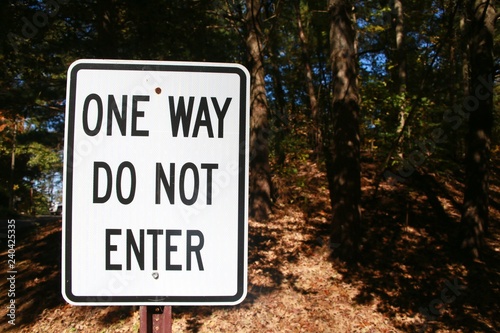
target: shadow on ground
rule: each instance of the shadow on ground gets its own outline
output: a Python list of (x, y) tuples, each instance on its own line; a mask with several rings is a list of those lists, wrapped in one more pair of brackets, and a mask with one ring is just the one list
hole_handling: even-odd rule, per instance
[[(357, 287), (359, 293), (351, 302), (359, 304), (371, 304), (376, 302), (377, 311), (383, 314), (404, 332), (462, 331), (467, 332), (500, 332), (498, 309), (500, 295), (500, 248), (499, 237), (500, 169), (493, 168), (490, 237), (483, 257), (477, 261), (464, 263), (451, 243), (459, 222), (461, 194), (463, 190), (460, 174), (445, 177), (434, 174), (417, 174), (405, 184), (383, 184), (375, 201), (371, 199), (373, 174), (365, 166), (363, 215), (366, 232), (361, 261), (356, 267), (346, 267), (334, 262), (334, 267), (343, 274), (343, 281)], [(280, 202), (284, 205), (280, 214), (285, 215), (291, 211), (287, 205), (299, 207), (301, 214), (285, 224), (252, 222), (249, 231), (249, 277), (248, 295), (244, 302), (236, 307), (222, 307), (227, 312), (242, 307), (248, 307), (287, 284), (293, 285), (294, 276), (283, 272), (283, 264), (296, 262), (299, 256), (320, 251), (328, 240), (330, 226), (325, 217), (329, 214), (328, 199), (324, 193), (318, 194), (318, 188), (325, 188), (324, 177), (316, 172), (305, 184), (285, 184)], [(19, 273), (16, 282), (17, 326), (30, 326), (42, 313), (66, 306), (61, 296), (60, 267), (61, 240), (60, 221), (54, 221), (37, 227), (35, 232), (28, 230), (20, 232), (16, 258)], [(190, 332), (199, 332), (204, 323), (219, 307), (174, 307), (173, 316), (188, 318), (186, 329)], [(135, 310), (129, 307), (86, 307), (82, 311), (83, 315), (105, 323), (110, 323), (131, 315)], [(298, 247), (287, 248), (282, 240), (292, 233), (301, 235), (304, 239)], [(7, 253), (2, 251), (0, 262), (7, 262)], [(7, 290), (6, 280), (1, 280), (1, 290)], [(10, 328), (2, 323), (0, 332)], [(411, 320), (417, 316), (424, 320)]]
[[(49, 312), (55, 321), (62, 322), (66, 321), (70, 322), (71, 318), (65, 318), (60, 309), (54, 310), (68, 305), (61, 295), (61, 218), (47, 218), (43, 217), (25, 222), (17, 221), (16, 234), (16, 246), (15, 259), (16, 263), (15, 286), (15, 296), (11, 298), (6, 295), (2, 298), (2, 318), (6, 318), (5, 310), (10, 299), (14, 299), (16, 307), (15, 318), (15, 326), (8, 324), (7, 320), (1, 320), (0, 331), (20, 330), (34, 323), (43, 314)], [(87, 312), (85, 315), (107, 323), (112, 323), (124, 317), (124, 312), (129, 317), (131, 313), (131, 307), (82, 307), (82, 312)], [(0, 262), (7, 263), (8, 253), (2, 243), (2, 251), (0, 257)], [(0, 289), (7, 292), (11, 288), (6, 279), (1, 279)]]
[[(380, 192), (375, 200), (367, 196), (364, 206), (365, 210), (364, 221), (367, 229), (366, 240), (361, 261), (358, 266), (341, 269), (348, 282), (359, 286), (361, 291), (356, 300), (360, 305), (372, 302), (375, 296), (382, 301), (378, 305), (378, 310), (394, 320), (395, 324), (406, 332), (431, 332), (440, 329), (453, 331), (496, 332), (500, 331), (500, 321), (497, 315), (500, 296), (500, 254), (498, 222), (499, 218), (497, 210), (492, 210), (491, 233), (488, 238), (488, 245), (481, 260), (471, 262), (463, 261), (454, 245), (455, 236), (459, 223), (459, 199), (454, 194), (462, 191), (460, 181), (440, 180), (434, 175), (422, 175), (415, 173), (407, 184), (388, 188)], [(417, 324), (405, 323), (402, 317), (412, 318), (418, 314), (424, 318), (424, 322)], [(500, 193), (496, 193), (493, 197), (497, 198)]]

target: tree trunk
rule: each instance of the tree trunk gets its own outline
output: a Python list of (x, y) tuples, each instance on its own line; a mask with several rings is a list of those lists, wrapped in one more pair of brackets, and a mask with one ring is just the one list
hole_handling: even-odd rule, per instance
[[(267, 54), (269, 59), (270, 69), (269, 75), (272, 79), (274, 91), (274, 107), (269, 110), (269, 114), (274, 123), (273, 139), (275, 160), (277, 168), (282, 168), (286, 160), (287, 152), (285, 148), (284, 142), (289, 133), (289, 127), (290, 123), (289, 116), (289, 106), (286, 101), (286, 93), (284, 89), (286, 86), (285, 80), (282, 74), (282, 66), (280, 62), (280, 53), (283, 47), (280, 35), (278, 29), (271, 29), (268, 36)], [(273, 187), (273, 191), (280, 190)]]
[[(395, 32), (396, 49), (395, 52), (395, 68), (397, 72), (395, 76), (396, 88), (397, 93), (403, 98), (405, 98), (406, 90), (407, 69), (406, 62), (406, 55), (404, 47), (404, 13), (402, 0), (394, 0), (393, 13), (393, 24)], [(404, 102), (401, 103), (398, 118), (398, 124), (396, 132), (398, 136), (403, 130), (407, 116), (406, 111), (406, 106)], [(400, 146), (398, 149), (401, 157), (403, 149)]]
[(116, 25), (116, 14), (117, 10), (115, 0), (102, 0), (97, 2), (96, 12), (97, 46), (96, 54), (102, 58), (116, 58), (118, 53)]
[(15, 179), (15, 170), (16, 154), (17, 136), (18, 126), (17, 115), (14, 120), (13, 136), (12, 140), (11, 163), (10, 167), (9, 190), (9, 209), (13, 210), (14, 208), (15, 200), (14, 191)]
[(248, 33), (246, 42), (250, 57), (251, 87), (250, 99), (251, 107), (250, 150), (250, 174), (249, 215), (257, 220), (266, 220), (271, 211), (271, 179), (270, 175), (268, 138), (269, 134), (268, 113), (268, 108), (265, 83), (264, 76), (265, 78), (263, 63), (261, 31), (259, 17), (261, 7), (259, 0), (246, 0), (247, 7), (246, 24)]
[(397, 79), (397, 88), (399, 93), (403, 93), (406, 92), (406, 80), (407, 76), (406, 59), (406, 52), (404, 48), (404, 13), (402, 0), (394, 0), (394, 24), (396, 40), (396, 57)]
[(494, 27), (496, 13), (494, 0), (469, 0), (467, 4), (468, 18), (470, 22), (470, 27), (468, 39), (470, 58), (470, 85), (469, 98), (471, 102), (466, 105), (470, 107), (469, 132), (466, 139), (468, 145), (465, 159), (466, 175), (463, 209), (461, 221), (461, 247), (467, 255), (476, 258), (480, 256), (481, 248), (484, 244), (484, 236), (487, 231), (489, 221), (488, 206), (488, 194), (489, 186), (488, 181), (491, 137), (493, 118), (493, 96), (494, 64), (493, 49)]
[(330, 147), (326, 147), (329, 172), (328, 174), (333, 216), (332, 241), (334, 250), (332, 255), (346, 261), (354, 261), (359, 250), (361, 237), (361, 222), (360, 203), (361, 199), (360, 180), (360, 149), (359, 122), (359, 97), (357, 83), (357, 60), (355, 50), (355, 35), (354, 24), (352, 20), (352, 3), (347, 0), (329, 0), (328, 8), (331, 18), (330, 40), (333, 87), (332, 96), (331, 129), (328, 133)]
[(316, 153), (320, 151), (319, 147), (321, 146), (321, 140), (319, 128), (319, 105), (314, 84), (312, 67), (310, 61), (310, 55), (308, 39), (303, 27), (300, 9), (300, 0), (297, 0), (295, 7), (299, 37), (300, 41), (302, 57), (305, 72), (307, 91), (310, 103), (310, 114), (313, 126), (311, 126), (309, 134), (310, 138), (312, 138)]

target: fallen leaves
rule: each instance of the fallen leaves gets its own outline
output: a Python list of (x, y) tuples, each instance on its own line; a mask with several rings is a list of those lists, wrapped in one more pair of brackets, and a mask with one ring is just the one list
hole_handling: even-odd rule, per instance
[[(233, 333), (268, 332), (395, 333), (428, 327), (439, 332), (460, 332), (445, 328), (446, 323), (426, 321), (418, 309), (428, 304), (440, 292), (441, 280), (450, 278), (450, 272), (457, 276), (468, 276), (467, 268), (455, 262), (438, 262), (441, 271), (435, 270), (432, 276), (429, 267), (435, 253), (444, 253), (443, 247), (420, 214), (428, 212), (427, 200), (416, 192), (408, 197), (415, 202), (415, 214), (404, 224), (405, 207), (396, 204), (402, 185), (381, 184), (381, 200), (377, 203), (379, 224), (373, 239), (375, 244), (369, 251), (371, 257), (381, 259), (378, 264), (350, 275), (349, 269), (329, 260), (330, 252), (335, 245), (329, 242), (330, 219), (329, 198), (324, 176), (315, 163), (308, 161), (297, 166), (297, 173), (309, 181), (298, 187), (292, 177), (279, 179), (281, 196), (269, 221), (263, 222), (250, 221), (249, 230), (248, 295), (242, 303), (233, 307), (173, 307), (173, 332), (228, 332)], [(59, 244), (51, 244), (44, 240), (60, 238), (60, 223), (41, 227), (38, 233), (18, 247), (27, 254), (17, 265), (27, 277), (21, 294), (24, 308), (39, 311), (15, 327), (1, 326), (0, 330), (9, 328), (11, 332), (33, 333), (58, 332), (120, 333), (139, 332), (139, 307), (77, 307), (64, 303), (60, 297), (59, 258), (46, 259), (60, 254)], [(451, 180), (441, 185), (452, 195), (438, 197), (440, 203), (453, 218), (458, 214), (453, 206), (459, 199), (458, 185)], [(484, 283), (475, 285), (478, 290), (470, 295), (478, 298), (476, 302), (492, 313), (490, 317), (484, 317), (484, 327), (492, 327), (495, 306), (487, 307), (481, 302), (487, 293), (482, 290)], [(463, 311), (469, 318), (482, 318), (490, 312), (478, 313), (478, 308), (464, 302)], [(496, 255), (500, 250), (500, 244), (497, 239), (491, 248)], [(372, 182), (363, 177), (363, 184), (371, 187)], [(499, 212), (495, 207), (492, 215), (498, 220)], [(451, 310), (447, 307), (443, 312), (451, 317)], [(374, 212), (365, 207), (367, 215)], [(43, 305), (50, 299), (50, 306)], [(365, 189), (370, 194), (372, 189)]]

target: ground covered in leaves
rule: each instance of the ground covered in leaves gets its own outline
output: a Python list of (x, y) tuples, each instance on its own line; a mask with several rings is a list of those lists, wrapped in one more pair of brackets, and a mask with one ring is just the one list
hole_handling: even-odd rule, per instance
[[(328, 189), (322, 167), (311, 161), (287, 161), (289, 167), (274, 179), (278, 191), (273, 214), (268, 222), (249, 221), (249, 257), (248, 296), (240, 305), (232, 307), (173, 307), (173, 332), (496, 332), (500, 331), (499, 305), (500, 295), (500, 250), (498, 224), (500, 213), (500, 169), (493, 169), (491, 201), (492, 225), (485, 256), (480, 260), (464, 264), (450, 243), (459, 221), (463, 174), (415, 173), (406, 184), (382, 181), (377, 197), (373, 197), (376, 164), (367, 159), (363, 165), (363, 216), (365, 229), (363, 253), (360, 264), (348, 267), (329, 259), (330, 253), (339, 246), (329, 241), (330, 217)], [(8, 287), (6, 277), (0, 280), (1, 291), (0, 332), (139, 332), (139, 315), (137, 307), (76, 307), (65, 303), (60, 292), (61, 219), (42, 221), (33, 229), (21, 231), (17, 237), (16, 326), (9, 325), (6, 313)], [(0, 258), (6, 276), (7, 255), (3, 240)]]

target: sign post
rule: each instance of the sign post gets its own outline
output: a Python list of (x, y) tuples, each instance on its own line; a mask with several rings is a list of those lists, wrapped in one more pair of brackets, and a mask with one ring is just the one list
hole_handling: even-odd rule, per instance
[(247, 286), (247, 231), (249, 92), (249, 74), (243, 66), (232, 64), (107, 60), (78, 60), (68, 70), (65, 141), (62, 282), (62, 294), (69, 303), (77, 305), (136, 305), (161, 309), (165, 306), (180, 305), (236, 305), (245, 298)]
[(172, 333), (171, 306), (140, 306), (140, 333)]

